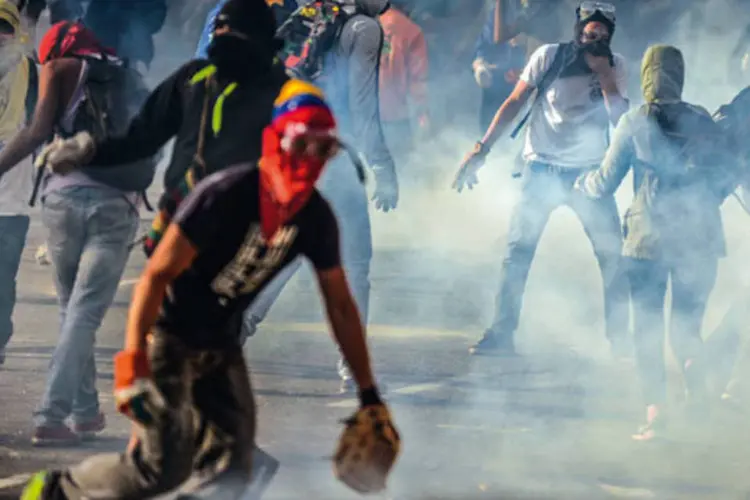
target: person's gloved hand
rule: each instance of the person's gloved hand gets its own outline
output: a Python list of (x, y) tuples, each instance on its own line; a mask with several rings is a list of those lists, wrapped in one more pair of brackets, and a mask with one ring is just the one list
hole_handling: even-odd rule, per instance
[[(339, 439), (333, 462), (334, 473), (337, 478), (355, 491), (364, 494), (381, 492), (385, 489), (388, 477), (400, 452), (401, 446), (400, 434), (393, 423), (388, 407), (381, 401), (364, 403), (362, 400), (360, 409), (344, 422), (345, 427)], [(376, 394), (375, 390), (370, 391)]]
[(146, 352), (142, 350), (135, 351), (124, 350), (114, 356), (114, 394), (117, 410), (135, 422), (144, 426), (152, 425), (157, 418), (166, 408), (166, 401), (154, 382), (152, 378), (149, 360)]
[(76, 167), (87, 164), (95, 154), (95, 145), (94, 138), (87, 132), (80, 132), (73, 137), (68, 139), (64, 139), (57, 137), (43, 148), (35, 160), (35, 166), (39, 168), (46, 165), (52, 172), (63, 175), (68, 173)]
[(491, 65), (487, 64), (485, 60), (481, 58), (477, 58), (473, 64), (474, 76), (477, 83), (480, 88), (486, 89), (491, 87), (493, 83), (492, 69), (495, 68)]
[(488, 152), (485, 147), (481, 142), (477, 142), (474, 149), (466, 155), (457, 173), (453, 183), (451, 187), (461, 194), (464, 188), (472, 189), (478, 183), (477, 172), (484, 164)]
[(375, 203), (376, 208), (386, 213), (397, 207), (399, 196), (398, 182), (395, 173), (392, 169), (376, 166), (372, 166), (376, 182), (376, 187), (372, 199)]

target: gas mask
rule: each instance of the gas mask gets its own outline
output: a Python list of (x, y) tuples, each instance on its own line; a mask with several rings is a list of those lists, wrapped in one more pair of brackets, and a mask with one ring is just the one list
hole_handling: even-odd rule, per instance
[(248, 75), (266, 73), (272, 66), (276, 52), (281, 48), (281, 43), (273, 37), (273, 27), (262, 31), (255, 23), (261, 26), (274, 21), (269, 9), (268, 13), (271, 17), (266, 22), (248, 7), (236, 1), (229, 1), (215, 19), (207, 53), (209, 61), (216, 66), (219, 75), (234, 80), (239, 80)]
[[(609, 57), (612, 63), (613, 63), (610, 45), (615, 28), (615, 8), (610, 4), (598, 2), (583, 2), (578, 8), (576, 12), (577, 20), (575, 27), (575, 42), (578, 44), (581, 51), (599, 57)], [(589, 29), (586, 28), (592, 23), (597, 23)]]

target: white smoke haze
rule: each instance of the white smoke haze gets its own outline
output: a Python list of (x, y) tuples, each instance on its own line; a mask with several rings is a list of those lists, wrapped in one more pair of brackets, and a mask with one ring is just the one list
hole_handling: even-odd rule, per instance
[[(713, 460), (738, 469), (729, 488), (748, 492), (748, 456), (738, 451), (750, 449), (748, 426), (737, 425), (731, 438), (717, 438), (709, 447), (677, 446), (669, 452), (644, 452), (629, 440), (643, 416), (635, 368), (612, 362), (604, 334), (602, 286), (594, 255), (578, 221), (568, 208), (553, 213), (538, 249), (528, 281), (516, 347), (529, 358), (519, 362), (470, 358), (465, 348), (479, 337), (491, 321), (511, 209), (518, 198), (520, 182), (509, 176), (522, 140), (502, 139), (479, 174), (480, 184), (472, 191), (457, 194), (450, 186), (462, 157), (481, 136), (477, 126), (478, 92), (470, 71), (471, 59), (466, 59), (462, 72), (433, 74), (431, 89), (435, 114), (451, 123), (417, 151), (418, 160), (397, 166), (403, 179), (399, 209), (386, 215), (372, 210), (375, 276), (393, 276), (395, 286), (386, 280), (373, 282), (372, 323), (388, 324), (389, 308), (408, 308), (408, 320), (400, 325), (415, 332), (413, 338), (372, 337), (377, 365), (398, 346), (415, 353), (392, 378), (392, 386), (399, 388), (399, 376), (464, 386), (456, 400), (442, 400), (437, 410), (448, 416), (437, 426), (427, 426), (423, 399), (401, 395), (393, 399), (393, 411), (404, 440), (404, 453), (394, 473), (389, 498), (505, 498), (592, 498), (583, 485), (607, 476), (630, 480), (630, 486), (658, 482), (661, 474), (700, 485), (709, 480), (691, 476), (702, 470), (685, 457), (703, 453), (707, 467)], [(685, 53), (687, 68), (686, 100), (713, 110), (730, 100), (742, 87), (728, 83), (728, 55), (748, 20), (747, 11), (729, 0), (710, 0), (705, 3), (702, 30), (691, 30), (687, 18), (664, 20), (665, 42), (675, 44)], [(719, 277), (706, 314), (704, 336), (717, 325), (733, 297), (746, 282), (750, 219), (731, 198), (723, 209), (729, 256), (721, 262)], [(149, 72), (149, 81), (155, 84), (192, 55), (194, 47), (177, 44), (178, 36), (169, 30), (157, 36), (157, 58)], [(309, 487), (310, 498), (355, 498), (331, 487), (330, 468), (321, 462), (294, 482)], [(303, 442), (311, 431), (306, 414), (289, 414), (283, 421), (264, 422), (260, 404), (260, 433), (290, 433)], [(446, 350), (436, 354), (429, 329), (463, 333), (464, 339), (446, 343)], [(623, 491), (603, 489), (599, 498), (679, 498), (671, 495), (649, 496), (646, 488)], [(313, 291), (307, 272), (300, 272), (283, 295)], [(618, 207), (623, 214), (633, 196), (630, 175), (617, 193)], [(269, 317), (271, 323), (295, 312), (288, 301), (281, 300)], [(670, 394), (679, 394), (681, 385), (670, 352)], [(614, 50), (639, 38), (639, 33), (617, 32)], [(387, 297), (396, 286), (405, 303), (401, 307)], [(709, 493), (694, 492), (689, 498), (739, 498)], [(332, 444), (338, 429), (330, 423), (322, 432)], [(573, 18), (573, 6), (569, 18), (562, 20), (568, 34)], [(418, 343), (423, 342), (430, 354), (419, 354)], [(638, 72), (640, 60), (631, 62), (631, 70)], [(159, 175), (153, 193), (159, 192), (161, 181)], [(42, 35), (46, 28), (42, 22), (37, 32)], [(329, 368), (336, 356), (331, 351)]]
[[(499, 377), (496, 369), (506, 361), (479, 359), (468, 360), (461, 376), (475, 386), (469, 397), (453, 403), (451, 427), (442, 431), (447, 447), (441, 446), (441, 436), (421, 429), (420, 421), (409, 421), (409, 412), (395, 405), (399, 424), (413, 433), (404, 433), (406, 450), (402, 462), (416, 463), (431, 454), (448, 455), (444, 462), (455, 465), (415, 474), (411, 467), (397, 483), (409, 483), (404, 491), (415, 492), (414, 484), (424, 484), (425, 498), (586, 498), (576, 481), (595, 481), (599, 474), (616, 478), (612, 486), (602, 486), (602, 497), (679, 498), (637, 486), (661, 481), (660, 475), (688, 485), (680, 492), (690, 498), (735, 498), (697, 487), (710, 481), (694, 463), (697, 455), (738, 466), (730, 484), (722, 485), (738, 492), (750, 492), (750, 485), (742, 470), (750, 464), (747, 454), (738, 454), (736, 447), (750, 443), (749, 425), (735, 425), (732, 437), (717, 435), (692, 436), (687, 447), (677, 445), (667, 453), (644, 452), (628, 438), (644, 415), (635, 367), (621, 367), (611, 360), (605, 338), (601, 281), (592, 250), (578, 221), (567, 207), (554, 212), (541, 242), (528, 281), (517, 342), (518, 348), (551, 372), (534, 375), (532, 368), (518, 376), (510, 362), (504, 387), (518, 386), (519, 391), (499, 392), (483, 376)], [(448, 127), (429, 145), (419, 149), (420, 174), (429, 170), (430, 186), (420, 186), (418, 178), (403, 189), (400, 209), (392, 214), (372, 213), (375, 248), (407, 247), (451, 256), (457, 268), (481, 270), (461, 279), (461, 272), (411, 260), (401, 271), (425, 290), (432, 281), (440, 287), (425, 293), (425, 302), (441, 301), (440, 294), (457, 299), (468, 313), (460, 314), (456, 305), (444, 305), (445, 317), (436, 317), (434, 304), (417, 305), (413, 312), (431, 326), (462, 330), (477, 340), (491, 320), (511, 210), (519, 195), (519, 181), (509, 177), (521, 140), (499, 142), (480, 174), (480, 184), (472, 191), (457, 194), (449, 188), (462, 157), (481, 136), (476, 127), (477, 89), (467, 68), (465, 74), (437, 75), (431, 88), (435, 101), (466, 99), (465, 116), (452, 116)], [(711, 0), (705, 3), (698, 31), (691, 29), (688, 18), (665, 20), (663, 43), (675, 44), (685, 54), (687, 79), (684, 100), (713, 110), (730, 100), (747, 83), (729, 82), (729, 55), (749, 19), (736, 3)], [(705, 317), (704, 338), (717, 326), (731, 302), (747, 281), (748, 216), (731, 197), (722, 208), (729, 256), (721, 261), (719, 276)], [(666, 349), (670, 370), (670, 399), (680, 401), (683, 385), (667, 343)], [(632, 180), (629, 174), (617, 194), (618, 207), (623, 214), (632, 199)], [(517, 406), (552, 405), (551, 411), (518, 418)], [(621, 31), (615, 35), (615, 49), (639, 38), (639, 34)], [(468, 478), (489, 475), (502, 490), (478, 483), (470, 490)], [(579, 414), (567, 419), (564, 411), (575, 398)], [(466, 351), (457, 347), (451, 356), (465, 357)], [(631, 60), (631, 71), (639, 72), (640, 62)], [(389, 293), (374, 286), (374, 296)], [(573, 386), (560, 387), (558, 379), (568, 381)], [(639, 87), (633, 99), (638, 104), (641, 99)], [(591, 380), (592, 373), (602, 375), (602, 380)], [(550, 491), (550, 484), (567, 485)], [(577, 433), (582, 426), (585, 430), (580, 440)], [(411, 165), (398, 165), (402, 173)], [(580, 367), (580, 377), (570, 373)], [(521, 364), (536, 365), (533, 359)], [(388, 267), (399, 265), (389, 259)]]

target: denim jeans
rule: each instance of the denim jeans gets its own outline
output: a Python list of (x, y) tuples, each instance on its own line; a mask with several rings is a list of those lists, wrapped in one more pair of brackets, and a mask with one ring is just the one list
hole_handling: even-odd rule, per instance
[(6, 347), (13, 333), (12, 315), (16, 301), (16, 279), (29, 227), (29, 216), (17, 215), (15, 216), (0, 216), (0, 351)]
[[(639, 259), (628, 259), (627, 270), (630, 283), (633, 307), (634, 340), (645, 405), (664, 404), (667, 398), (667, 390), (664, 348), (664, 305), (668, 279), (672, 286), (672, 307), (670, 319), (670, 344), (680, 367), (685, 371), (687, 360), (696, 361), (703, 353), (701, 330), (707, 302), (716, 280), (718, 265), (718, 258), (690, 259), (673, 264)], [(702, 387), (690, 387), (693, 380), (687, 376), (688, 389), (702, 389)], [(695, 380), (699, 385), (703, 380)]]
[[(365, 189), (358, 181), (354, 167), (345, 160), (339, 157), (329, 165), (319, 182), (318, 187), (325, 198), (329, 201), (337, 218), (339, 229), (343, 265), (363, 322), (367, 324), (369, 311), (370, 281), (369, 275), (372, 256), (372, 240), (367, 197)], [(256, 299), (246, 312), (245, 325), (252, 330), (266, 315), (288, 281), (302, 264), (299, 257), (279, 274)], [(340, 373), (345, 372), (340, 363)]]
[(60, 309), (60, 336), (52, 358), (42, 402), (34, 414), (36, 426), (58, 426), (68, 417), (84, 422), (96, 416), (99, 410), (94, 353), (95, 335), (114, 298), (129, 255), (128, 246), (135, 236), (139, 222), (139, 216), (133, 205), (124, 196), (106, 188), (90, 187), (73, 187), (47, 194), (43, 199), (42, 220), (48, 232), (47, 240), (49, 257), (54, 267), (55, 283)]
[(595, 200), (573, 190), (573, 183), (582, 170), (562, 168), (536, 162), (531, 162), (525, 165), (521, 181), (522, 185), (521, 199), (512, 211), (506, 254), (502, 263), (500, 285), (495, 307), (495, 317), (488, 333), (507, 340), (511, 338), (517, 329), (528, 275), (540, 239), (552, 212), (560, 206), (568, 206), (577, 214), (592, 245), (604, 283), (604, 301), (607, 337), (611, 340), (618, 340), (627, 337), (629, 322), (629, 293), (627, 279), (620, 266), (622, 242), (621, 224), (614, 197), (610, 196)]

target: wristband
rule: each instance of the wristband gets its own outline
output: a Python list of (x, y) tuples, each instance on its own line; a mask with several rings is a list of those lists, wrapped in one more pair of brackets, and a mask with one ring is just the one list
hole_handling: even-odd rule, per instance
[(482, 157), (486, 156), (490, 152), (485, 143), (481, 141), (477, 141), (474, 148), (474, 154), (477, 156)]
[(382, 405), (383, 402), (376, 387), (372, 385), (372, 387), (359, 391), (360, 406), (363, 407), (377, 405)]

